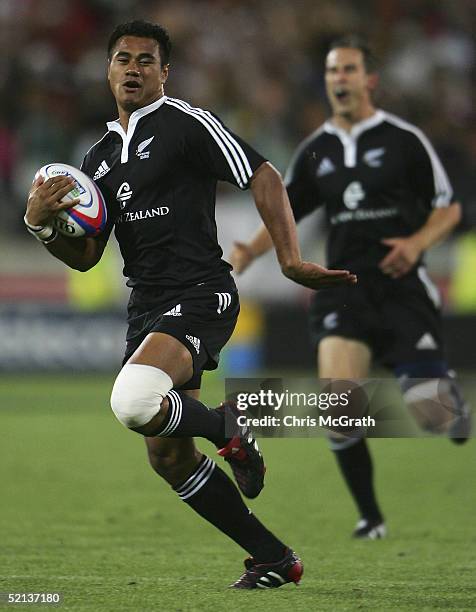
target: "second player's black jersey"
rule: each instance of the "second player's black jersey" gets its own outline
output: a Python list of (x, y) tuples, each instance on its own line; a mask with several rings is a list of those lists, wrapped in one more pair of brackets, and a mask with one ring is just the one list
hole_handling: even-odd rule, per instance
[(320, 206), (324, 206), (330, 230), (327, 246), (328, 266), (334, 268), (348, 268), (355, 271), (375, 268), (389, 250), (380, 242), (384, 238), (402, 237), (414, 233), (426, 220), (432, 208), (446, 206), (452, 202), (452, 189), (442, 165), (429, 141), (418, 128), (380, 109), (372, 117), (355, 125), (349, 133), (337, 127), (329, 120), (299, 146), (286, 175), (286, 183), (296, 221)]
[(132, 113), (126, 134), (118, 121), (109, 122), (107, 134), (88, 151), (81, 167), (98, 185), (106, 200), (108, 216), (106, 235), (114, 228), (124, 261), (124, 272), (130, 286), (185, 287), (214, 278), (232, 268), (222, 260), (222, 251), (218, 243), (215, 216), (216, 183), (219, 179), (232, 183), (243, 189), (248, 189), (253, 172), (266, 160), (230, 131), (211, 112), (192, 107), (184, 101), (164, 96), (155, 102)]

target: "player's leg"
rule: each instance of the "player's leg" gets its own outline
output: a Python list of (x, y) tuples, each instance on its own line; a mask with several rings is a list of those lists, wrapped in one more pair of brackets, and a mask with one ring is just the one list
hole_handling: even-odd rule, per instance
[[(197, 513), (233, 540), (250, 554), (253, 560), (253, 571), (245, 573), (241, 579), (234, 585), (238, 588), (251, 588), (277, 586), (290, 581), (298, 582), (302, 574), (302, 564), (296, 555), (280, 540), (264, 526), (246, 506), (231, 479), (209, 458), (205, 456), (196, 449), (193, 439), (189, 438), (177, 439), (173, 438), (145, 437), (150, 464), (154, 470), (172, 486), (182, 500), (186, 503)], [(199, 389), (183, 392), (198, 401)]]
[[(385, 527), (383, 521), (383, 516), (376, 498), (373, 479), (373, 463), (365, 437), (346, 437), (333, 433), (330, 437), (331, 449), (334, 453), (341, 472), (360, 514), (360, 518), (354, 533), (354, 537), (377, 538), (385, 536)], [(345, 379), (356, 380), (368, 377), (372, 355), (369, 347), (362, 341), (335, 336), (327, 336), (319, 342), (317, 351), (318, 375), (322, 379)]]
[(464, 442), (469, 438), (471, 431), (471, 411), (464, 398), (454, 373), (448, 368), (444, 349), (438, 291), (429, 278), (424, 268), (420, 266), (416, 273), (405, 278), (398, 296), (386, 308), (389, 316), (395, 321), (398, 331), (391, 357), (393, 367), (402, 389), (404, 401), (422, 429), (434, 433), (448, 435), (453, 442), (460, 443)]
[(176, 338), (166, 333), (153, 332), (148, 335), (123, 368), (116, 379), (111, 397), (111, 405), (117, 417), (124, 425), (142, 435), (179, 438), (204, 437), (216, 445), (220, 454), (230, 463), (241, 491), (248, 497), (253, 498), (260, 493), (264, 485), (265, 469), (263, 459), (249, 428), (237, 425), (239, 412), (233, 403), (225, 402), (217, 409), (211, 410), (198, 400), (182, 391), (174, 389), (189, 381), (200, 362), (194, 362), (188, 348)]
[(399, 364), (395, 369), (395, 373), (400, 383), (405, 403), (418, 424), (423, 430), (436, 434), (446, 434), (454, 443), (461, 444), (467, 441), (471, 434), (471, 409), (464, 399), (463, 393), (453, 371), (448, 370), (446, 362), (442, 361), (422, 362)]
[(219, 411), (210, 410), (199, 401), (180, 391), (171, 390), (181, 386), (193, 376), (193, 362), (190, 351), (175, 337), (162, 332), (151, 332), (145, 339), (125, 365), (116, 379), (111, 396), (111, 405), (117, 417), (126, 427), (146, 436), (163, 436), (172, 435), (176, 437), (205, 437), (220, 447), (226, 445), (225, 420)]

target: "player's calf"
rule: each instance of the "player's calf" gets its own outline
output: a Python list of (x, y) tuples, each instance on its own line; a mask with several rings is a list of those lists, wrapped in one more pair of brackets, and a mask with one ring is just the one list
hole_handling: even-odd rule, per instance
[(173, 487), (184, 481), (195, 469), (202, 459), (202, 454), (197, 450), (193, 438), (172, 438), (144, 437), (146, 445), (149, 462), (153, 470)]

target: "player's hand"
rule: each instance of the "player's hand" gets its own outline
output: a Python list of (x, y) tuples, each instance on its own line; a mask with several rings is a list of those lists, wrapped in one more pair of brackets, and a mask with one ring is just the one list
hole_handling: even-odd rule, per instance
[(241, 242), (235, 241), (233, 245), (233, 248), (229, 256), (229, 261), (233, 268), (234, 272), (240, 274), (244, 272), (251, 264), (254, 261), (255, 257), (250, 248), (247, 244)]
[(379, 264), (379, 268), (386, 274), (395, 279), (402, 277), (410, 271), (417, 262), (422, 252), (422, 250), (418, 242), (410, 236), (403, 238), (392, 238), (384, 239), (380, 241), (391, 249), (387, 255), (383, 258)]
[(324, 267), (314, 263), (302, 261), (297, 266), (293, 266), (282, 271), (285, 275), (296, 283), (315, 290), (329, 288), (345, 284), (353, 284), (357, 283), (357, 276), (345, 270), (330, 270)]
[(34, 180), (28, 196), (26, 215), (27, 222), (34, 226), (43, 226), (48, 224), (53, 216), (61, 210), (70, 208), (81, 201), (77, 199), (64, 203), (59, 201), (70, 192), (75, 182), (71, 177), (65, 176), (51, 177), (45, 181), (41, 176)]

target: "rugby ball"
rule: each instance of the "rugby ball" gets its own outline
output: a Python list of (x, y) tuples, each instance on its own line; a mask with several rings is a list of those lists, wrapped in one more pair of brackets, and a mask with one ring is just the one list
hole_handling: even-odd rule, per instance
[(51, 163), (44, 166), (38, 170), (36, 176), (41, 175), (45, 180), (57, 176), (71, 176), (75, 181), (73, 188), (61, 201), (66, 202), (80, 199), (79, 203), (68, 209), (58, 212), (53, 221), (54, 226), (60, 233), (70, 237), (82, 237), (95, 236), (104, 230), (107, 219), (107, 211), (103, 195), (92, 179), (79, 169), (63, 163)]

